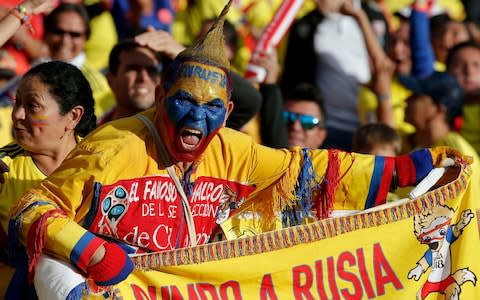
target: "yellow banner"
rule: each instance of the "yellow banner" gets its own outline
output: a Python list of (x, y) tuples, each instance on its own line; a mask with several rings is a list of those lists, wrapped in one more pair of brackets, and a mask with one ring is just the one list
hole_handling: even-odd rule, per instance
[(479, 195), (473, 195), (469, 182), (470, 169), (466, 169), (452, 182), (434, 190), (415, 200), (395, 202), (376, 210), (348, 216), (329, 219), (318, 222), (231, 241), (220, 242), (193, 248), (139, 256), (134, 260), (137, 267), (146, 271), (137, 270), (124, 282), (115, 288), (115, 294), (122, 299), (331, 299), (480, 299), (480, 288), (475, 286), (480, 270), (480, 260), (477, 256), (480, 248), (478, 215), (479, 211)]

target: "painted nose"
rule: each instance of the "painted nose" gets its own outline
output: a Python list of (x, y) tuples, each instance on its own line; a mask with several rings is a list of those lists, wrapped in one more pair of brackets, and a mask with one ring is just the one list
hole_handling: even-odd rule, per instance
[(195, 106), (190, 112), (190, 116), (195, 120), (201, 120), (205, 118), (205, 111), (201, 107)]

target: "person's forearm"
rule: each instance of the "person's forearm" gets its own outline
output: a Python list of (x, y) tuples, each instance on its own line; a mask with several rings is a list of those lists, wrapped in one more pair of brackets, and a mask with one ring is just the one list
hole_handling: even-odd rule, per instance
[(378, 121), (387, 125), (393, 128), (395, 128), (395, 122), (393, 116), (393, 111), (392, 104), (390, 98), (390, 94), (386, 94), (381, 96), (382, 97), (387, 97), (384, 99), (379, 99), (378, 104), (377, 111)]
[(378, 41), (367, 16), (363, 10), (358, 10), (354, 17), (358, 24), (362, 32), (364, 39), (370, 58), (375, 61), (382, 58), (386, 55), (385, 54), (381, 46)]
[(412, 67), (412, 75), (418, 78), (425, 78), (434, 72), (434, 65), (435, 59), (433, 50), (430, 41), (430, 37), (429, 18), (427, 13), (412, 8), (412, 12), (410, 20), (411, 25), (410, 28), (410, 40), (413, 66)]
[(34, 38), (30, 35), (24, 30), (20, 29), (17, 34), (12, 37), (12, 41), (16, 44), (21, 46), (22, 48), (27, 54), (31, 60), (35, 60), (47, 56), (48, 51), (46, 46), (44, 42), (40, 40)]
[(5, 17), (0, 20), (0, 46), (3, 46), (16, 32), (20, 27), (21, 25), (21, 21), (16, 16), (11, 13), (8, 13)]
[(260, 109), (261, 123), (262, 121), (261, 130), (262, 141), (264, 145), (275, 148), (289, 148), (287, 126), (284, 121), (282, 113), (283, 111), (283, 98), (279, 86), (275, 84), (260, 84), (260, 91), (263, 98), (262, 105)]

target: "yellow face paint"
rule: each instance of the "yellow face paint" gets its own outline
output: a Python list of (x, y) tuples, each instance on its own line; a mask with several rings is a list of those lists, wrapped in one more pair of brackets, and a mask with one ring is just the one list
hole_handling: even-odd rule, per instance
[(40, 116), (35, 116), (32, 120), (31, 125), (39, 127), (48, 125), (48, 117), (44, 115), (38, 115)]
[(169, 90), (167, 94), (167, 98), (175, 94), (179, 90), (184, 90), (193, 96), (199, 104), (204, 104), (216, 99), (222, 99), (226, 107), (228, 103), (227, 81), (227, 77), (225, 73), (222, 69), (205, 64), (194, 62), (184, 62), (179, 68), (178, 74), (174, 84)]

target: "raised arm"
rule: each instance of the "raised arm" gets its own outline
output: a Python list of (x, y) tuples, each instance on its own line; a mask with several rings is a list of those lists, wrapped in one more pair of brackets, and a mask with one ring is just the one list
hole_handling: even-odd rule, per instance
[(430, 0), (416, 0), (412, 5), (412, 11), (410, 19), (410, 39), (412, 58), (412, 75), (420, 79), (425, 78), (432, 74), (434, 71), (435, 58), (432, 46), (430, 40), (430, 36), (429, 13), (433, 5), (434, 1)]
[(146, 46), (170, 59), (174, 59), (185, 47), (179, 43), (174, 39), (170, 33), (162, 30), (155, 30), (153, 27), (149, 27), (147, 32), (140, 34), (135, 37), (135, 41), (141, 45)]
[(340, 11), (346, 15), (352, 16), (357, 22), (362, 32), (370, 59), (373, 66), (373, 74), (370, 87), (375, 94), (378, 102), (377, 115), (379, 121), (395, 128), (395, 125), (391, 100), (391, 85), (394, 69), (393, 63), (388, 57), (379, 43), (372, 28), (367, 15), (363, 10), (354, 8), (351, 1), (345, 1)]
[(15, 8), (9, 11), (0, 21), (0, 28), (3, 28), (0, 31), (0, 46), (4, 44), (15, 34), (22, 24), (28, 25), (28, 19), (31, 14), (38, 14), (45, 13), (51, 11), (56, 0), (26, 0), (19, 5)]
[(456, 151), (449, 148), (422, 149), (408, 154), (396, 157), (384, 157), (345, 152), (331, 149), (327, 150), (314, 150), (295, 148), (290, 151), (276, 151), (262, 146), (258, 146), (251, 162), (252, 173), (251, 179), (257, 188), (254, 196), (258, 197), (260, 202), (267, 201), (268, 205), (274, 209), (273, 213), (278, 213), (289, 207), (298, 206), (304, 212), (304, 216), (308, 215), (313, 207), (318, 219), (328, 217), (332, 210), (361, 210), (385, 203), (387, 193), (397, 187), (413, 186), (420, 182), (434, 167), (441, 166), (447, 156), (462, 159), (462, 155)]
[(287, 128), (283, 118), (283, 97), (280, 88), (277, 83), (278, 75), (280, 71), (276, 49), (273, 49), (271, 53), (264, 53), (254, 63), (262, 67), (266, 70), (266, 76), (264, 80), (260, 85), (259, 89), (263, 99), (260, 110), (261, 122), (261, 132), (263, 144), (275, 148), (288, 148), (288, 137)]

